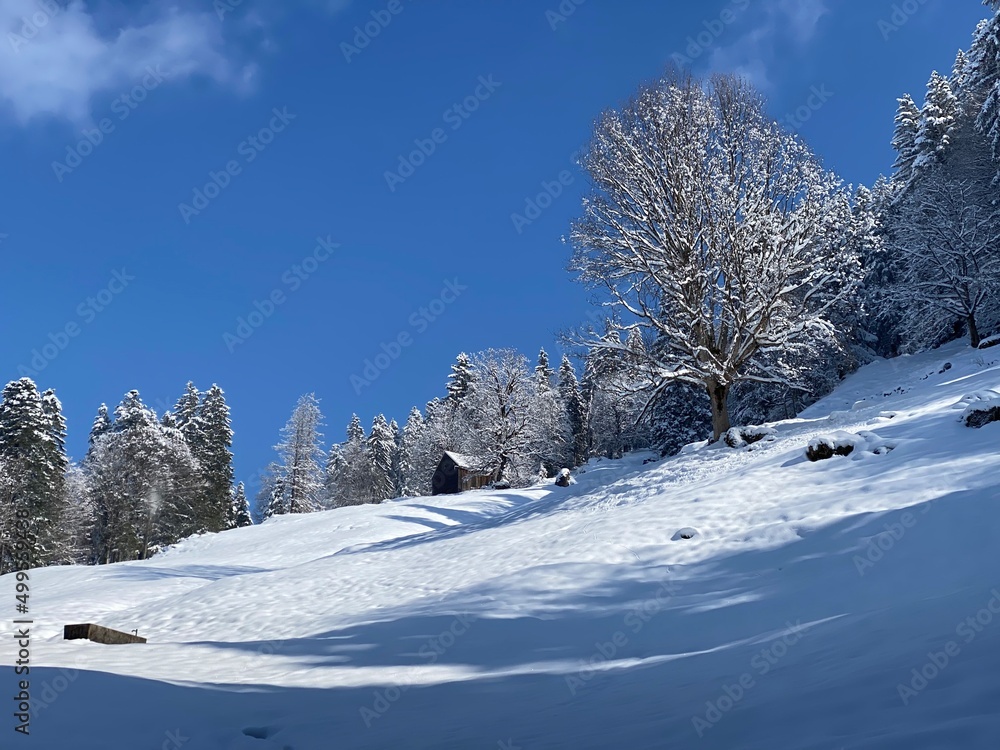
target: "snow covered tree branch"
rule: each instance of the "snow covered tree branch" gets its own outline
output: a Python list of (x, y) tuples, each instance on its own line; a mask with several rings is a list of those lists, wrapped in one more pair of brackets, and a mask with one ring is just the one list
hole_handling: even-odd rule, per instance
[[(703, 81), (672, 71), (662, 81), (642, 89), (625, 107), (602, 115), (583, 161), (592, 181), (592, 192), (584, 201), (584, 215), (573, 224), (571, 238), (575, 251), (572, 265), (583, 281), (607, 294), (608, 305), (653, 341), (641, 366), (653, 396), (677, 380), (698, 385), (709, 393), (716, 439), (729, 428), (728, 398), (732, 385), (750, 376), (750, 364), (762, 354), (809, 346), (810, 341), (833, 335), (829, 312), (854, 290), (858, 274), (858, 260), (838, 247), (839, 230), (849, 218), (850, 203), (837, 177), (823, 170), (806, 145), (767, 116), (761, 96), (746, 82), (726, 75)], [(589, 345), (625, 352), (627, 346), (604, 338)], [(791, 384), (794, 377), (778, 368), (766, 377)]]

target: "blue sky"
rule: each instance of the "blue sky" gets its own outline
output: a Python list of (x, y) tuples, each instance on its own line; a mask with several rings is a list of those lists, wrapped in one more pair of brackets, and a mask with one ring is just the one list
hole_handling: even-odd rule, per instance
[[(621, 101), (680, 54), (698, 71), (737, 71), (752, 78), (769, 96), (774, 116), (788, 120), (846, 181), (870, 183), (893, 162), (889, 144), (896, 97), (908, 91), (920, 100), (931, 69), (946, 71), (986, 10), (977, 0), (910, 0), (901, 4), (864, 0), (611, 1), (385, 0), (104, 2), (4, 0), (0, 23), (0, 146), (6, 179), (0, 181), (0, 368), (4, 382), (30, 370), (40, 386), (57, 388), (70, 422), (70, 453), (80, 458), (95, 409), (135, 387), (158, 411), (175, 400), (189, 379), (204, 389), (216, 381), (225, 389), (235, 416), (237, 475), (246, 480), (272, 458), (271, 446), (300, 393), (316, 391), (328, 420), (327, 437), (340, 440), (352, 411), (368, 424), (378, 411), (403, 422), (409, 409), (439, 394), (457, 352), (512, 345), (532, 356), (543, 344), (557, 357), (557, 334), (588, 319), (588, 296), (566, 270), (569, 249), (561, 243), (586, 184), (571, 162), (601, 110)], [(556, 195), (530, 222), (511, 219), (545, 189)]]

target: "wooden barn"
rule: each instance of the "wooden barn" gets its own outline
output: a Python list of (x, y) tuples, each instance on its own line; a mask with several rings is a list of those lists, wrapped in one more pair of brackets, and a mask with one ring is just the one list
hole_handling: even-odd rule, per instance
[(432, 479), (432, 495), (454, 494), (487, 486), (495, 480), (495, 470), (483, 468), (486, 462), (476, 458), (446, 451), (441, 459)]

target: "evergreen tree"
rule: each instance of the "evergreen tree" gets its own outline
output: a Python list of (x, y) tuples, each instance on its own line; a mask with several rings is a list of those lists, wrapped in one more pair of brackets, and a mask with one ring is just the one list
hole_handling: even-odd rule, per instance
[(574, 458), (573, 439), (567, 413), (554, 386), (555, 373), (551, 368), (547, 352), (543, 349), (539, 352), (538, 363), (534, 372), (534, 411), (538, 426), (538, 440), (537, 451), (546, 477), (553, 476), (562, 468), (573, 464)]
[(892, 147), (897, 151), (897, 156), (894, 166), (898, 180), (903, 186), (908, 185), (912, 178), (913, 170), (918, 154), (917, 139), (920, 128), (920, 111), (910, 94), (906, 94), (898, 100), (898, 108), (895, 123), (895, 129), (892, 141)]
[(17, 512), (21, 499), (18, 489), (14, 468), (6, 458), (0, 455), (0, 575), (14, 570), (19, 567), (26, 568), (31, 564), (27, 560), (29, 554), (18, 551), (14, 545), (16, 529)]
[(366, 438), (365, 431), (357, 414), (353, 414), (347, 429), (347, 438), (348, 442), (363, 442)]
[(264, 521), (275, 516), (288, 514), (289, 508), (287, 490), (283, 474), (283, 469), (278, 463), (271, 463), (266, 472), (256, 502), (261, 517)]
[(586, 400), (588, 440), (592, 454), (616, 459), (632, 448), (631, 427), (638, 416), (625, 390), (627, 348), (621, 340), (621, 332), (609, 322), (608, 329), (602, 338), (602, 346), (592, 348), (586, 358), (582, 390)]
[(70, 466), (66, 451), (67, 424), (62, 411), (62, 406), (53, 389), (49, 389), (41, 394), (42, 410), (46, 420), (49, 440), (46, 445), (47, 463), (54, 467), (51, 476), (52, 490), (53, 518), (50, 537), (48, 544), (51, 551), (46, 562), (53, 563), (67, 561), (67, 543), (69, 539), (66, 514), (70, 501), (67, 485), (67, 477)]
[(348, 466), (344, 456), (344, 446), (340, 444), (333, 444), (328, 452), (325, 476), (326, 498), (326, 507), (331, 508), (340, 507), (347, 504), (345, 490)]
[(555, 374), (551, 367), (548, 355), (543, 347), (538, 354), (538, 362), (535, 369), (535, 377), (537, 385), (540, 390), (551, 390)]
[[(887, 206), (886, 179), (881, 177), (874, 191), (862, 186), (857, 188), (850, 212), (850, 221), (842, 226), (843, 236), (842, 243), (849, 253), (860, 258), (863, 271), (863, 279), (858, 295), (831, 312), (831, 317), (840, 334), (839, 341), (844, 357), (833, 356), (832, 360), (851, 360), (835, 362), (849, 371), (857, 364), (867, 363), (882, 355), (875, 320), (875, 310), (878, 304), (878, 281), (886, 272), (886, 246), (882, 223)], [(793, 396), (788, 402), (795, 401)]]
[(248, 501), (245, 491), (244, 482), (239, 482), (233, 494), (227, 521), (228, 528), (241, 528), (253, 525)]
[(926, 100), (921, 112), (920, 125), (915, 142), (917, 154), (914, 164), (915, 170), (922, 170), (939, 163), (944, 159), (952, 143), (952, 138), (959, 125), (960, 106), (947, 78), (934, 71), (928, 83)]
[(872, 232), (872, 241), (864, 246), (862, 253), (862, 264), (864, 271), (861, 303), (865, 311), (864, 329), (867, 333), (867, 342), (871, 351), (877, 356), (886, 357), (897, 356), (900, 347), (899, 323), (905, 312), (899, 308), (889, 291), (895, 283), (895, 264), (890, 248), (890, 231), (900, 210), (897, 200), (899, 186), (895, 181), (880, 177), (871, 190)]
[(658, 450), (663, 456), (676, 454), (684, 446), (704, 439), (711, 429), (707, 406), (708, 397), (703, 390), (686, 383), (676, 383), (660, 393), (651, 408), (649, 417), (651, 436), (651, 446)]
[(84, 565), (94, 563), (93, 537), (95, 516), (93, 503), (84, 473), (81, 468), (75, 465), (70, 465), (66, 474), (66, 501), (61, 517), (62, 553), (55, 562), (59, 564), (75, 564)]
[(636, 379), (643, 380), (638, 374), (645, 364), (648, 358), (647, 349), (640, 328), (632, 328), (629, 332), (626, 338), (624, 356), (623, 369), (636, 377)]
[(192, 382), (187, 382), (184, 394), (180, 397), (171, 413), (173, 424), (180, 430), (195, 456), (199, 456), (203, 448), (204, 436), (204, 428), (201, 416), (201, 394)]
[[(425, 415), (428, 431), (425, 436), (430, 442), (428, 449), (433, 453), (439, 450), (450, 450), (460, 452), (471, 450), (465, 443), (477, 430), (477, 415), (470, 405), (475, 386), (476, 371), (471, 359), (466, 353), (460, 353), (452, 367), (448, 378), (447, 395), (444, 400), (434, 399), (434, 408), (429, 404)], [(438, 453), (437, 460), (442, 456)]]
[(102, 403), (99, 408), (91, 429), (89, 440), (91, 447), (97, 439), (110, 430), (111, 426), (111, 421), (107, 405)]
[(875, 211), (880, 225), (873, 257), (865, 258), (865, 305), (869, 305), (876, 352), (891, 354), (902, 348), (915, 352), (967, 333), (973, 345), (1000, 321), (995, 247), (999, 233), (994, 182), (1000, 169), (990, 138), (991, 129), (983, 120), (991, 94), (1000, 83), (1000, 15), (979, 25), (968, 53), (958, 53), (950, 78), (932, 74), (916, 140), (916, 171), (904, 180), (899, 173), (894, 177), (889, 205)]
[(112, 428), (96, 439), (84, 465), (95, 509), (94, 545), (96, 562), (104, 563), (147, 558), (162, 547), (202, 530), (198, 516), (199, 504), (204, 492), (199, 466), (180, 430), (163, 426), (154, 412), (143, 403), (137, 391), (130, 391), (116, 409)]
[(65, 456), (66, 438), (66, 422), (62, 412), (62, 406), (53, 389), (47, 389), (41, 396), (42, 409), (48, 423), (48, 433), (56, 453), (59, 457), (56, 462), (62, 467), (60, 473), (64, 473), (68, 465), (68, 461)]
[(404, 476), (403, 475), (403, 447), (402, 432), (397, 422), (393, 419), (389, 424), (389, 428), (393, 441), (392, 472), (393, 498), (403, 497)]
[(380, 414), (375, 418), (368, 440), (368, 453), (370, 464), (371, 488), (371, 495), (373, 502), (380, 503), (394, 496), (393, 465), (393, 457), (395, 453), (395, 442), (393, 434), (385, 417)]
[(452, 365), (447, 387), (448, 400), (453, 408), (463, 405), (472, 385), (474, 378), (471, 361), (467, 354), (461, 352), (456, 359), (456, 363)]
[(564, 355), (560, 366), (558, 387), (560, 403), (565, 411), (572, 443), (572, 463), (573, 467), (581, 465), (588, 460), (587, 416), (579, 383), (573, 366), (568, 356)]
[(338, 505), (359, 505), (371, 502), (374, 496), (373, 491), (372, 466), (369, 456), (368, 441), (358, 415), (353, 414), (347, 430), (347, 440), (342, 447), (342, 459), (344, 463), (342, 478), (338, 485), (339, 493)]
[[(975, 125), (979, 133), (986, 138), (991, 147), (992, 155), (996, 165), (996, 179), (1000, 181), (1000, 11), (992, 19), (983, 21), (977, 29), (968, 57), (968, 72), (966, 83), (970, 104), (974, 109)], [(997, 7), (995, 2), (992, 7)]]
[(960, 49), (957, 53), (949, 82), (952, 90), (961, 102), (966, 93), (967, 84), (970, 71), (969, 57), (965, 51)]
[(199, 462), (205, 487), (204, 506), (202, 512), (204, 528), (209, 531), (218, 531), (226, 528), (232, 504), (234, 471), (232, 466), (233, 456), (231, 449), (233, 437), (229, 407), (226, 402), (224, 392), (214, 384), (206, 393), (199, 406), (196, 418), (200, 425), (200, 449), (191, 448)]
[[(59, 402), (51, 391), (41, 395), (32, 380), (24, 378), (7, 384), (0, 397), (0, 459), (6, 474), (4, 494), (0, 499), (0, 516), (6, 523), (0, 534), (0, 573), (46, 565), (59, 556), (59, 524), (65, 498), (65, 476), (68, 464), (65, 452), (65, 427)], [(15, 551), (14, 540), (18, 538), (26, 540), (27, 546)]]
[(417, 407), (413, 407), (402, 431), (401, 442), (401, 466), (402, 483), (401, 496), (412, 497), (424, 495), (429, 493), (430, 478), (427, 474), (427, 462), (423, 454), (424, 446), (424, 436), (426, 428), (422, 414)]

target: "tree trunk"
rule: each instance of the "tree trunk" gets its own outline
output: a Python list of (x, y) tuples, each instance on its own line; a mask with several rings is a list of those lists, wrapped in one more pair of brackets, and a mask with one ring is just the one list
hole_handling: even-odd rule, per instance
[(982, 340), (977, 324), (976, 319), (974, 315), (969, 315), (967, 321), (971, 347), (978, 349)]
[(509, 464), (509, 457), (505, 454), (500, 455), (500, 461), (498, 469), (496, 471), (496, 477), (495, 481), (499, 482), (503, 480)]
[(728, 407), (728, 398), (730, 386), (720, 384), (711, 380), (707, 385), (707, 389), (711, 404), (713, 432), (713, 442), (719, 440), (723, 434), (729, 430), (731, 426)]

